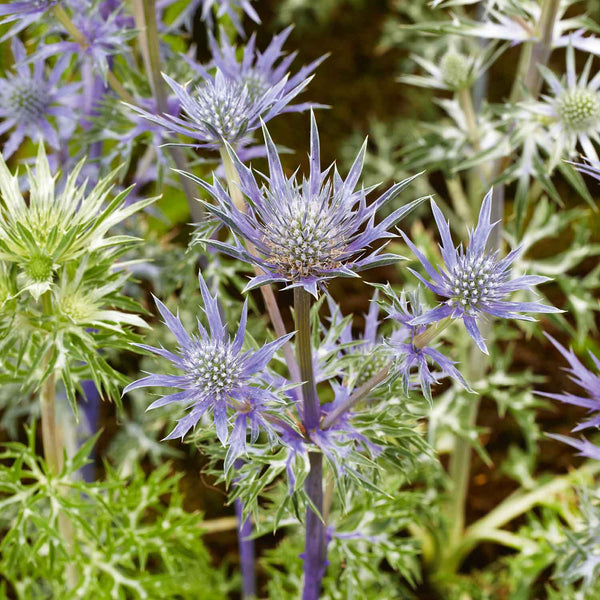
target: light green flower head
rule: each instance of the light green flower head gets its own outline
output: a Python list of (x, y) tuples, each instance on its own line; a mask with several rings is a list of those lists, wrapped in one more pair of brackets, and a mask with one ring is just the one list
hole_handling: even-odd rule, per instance
[(77, 182), (84, 161), (80, 162), (69, 175), (60, 190), (56, 189), (57, 175), (52, 175), (43, 145), (40, 143), (34, 170), (27, 169), (29, 199), (27, 203), (19, 187), (18, 174), (12, 175), (0, 155), (0, 261), (17, 264), (19, 291), (28, 291), (36, 300), (53, 286), (57, 270), (84, 255), (102, 249), (112, 249), (130, 243), (134, 238), (122, 235), (112, 236), (106, 235), (109, 229), (154, 201), (149, 199), (126, 206), (125, 200), (130, 188), (110, 199), (116, 170), (100, 181), (91, 191), (87, 192), (87, 181)]

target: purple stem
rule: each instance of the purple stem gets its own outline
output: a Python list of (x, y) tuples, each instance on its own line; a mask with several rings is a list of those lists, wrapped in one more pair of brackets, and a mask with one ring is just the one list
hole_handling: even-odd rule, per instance
[[(310, 470), (305, 482), (305, 493), (315, 507), (308, 505), (306, 509), (304, 565), (304, 579), (303, 600), (318, 600), (326, 565), (325, 526), (321, 516), (323, 512), (323, 487), (322, 483), (323, 473), (322, 454), (315, 452), (309, 452)], [(310, 431), (319, 427), (320, 415), (320, 402), (317, 393), (312, 361), (310, 322), (310, 308), (311, 298), (308, 292), (300, 288), (294, 288), (294, 308), (296, 323), (296, 345), (297, 359), (303, 384), (302, 389), (305, 435), (308, 439)]]
[[(243, 521), (243, 501), (237, 497), (234, 503), (237, 520), (238, 547), (239, 551), (240, 565), (242, 576), (242, 598), (245, 600), (251, 600), (256, 598), (255, 551), (254, 541), (251, 537), (253, 530), (253, 525), (250, 516)], [(243, 464), (243, 460), (237, 459), (234, 463), (234, 468), (239, 469)]]

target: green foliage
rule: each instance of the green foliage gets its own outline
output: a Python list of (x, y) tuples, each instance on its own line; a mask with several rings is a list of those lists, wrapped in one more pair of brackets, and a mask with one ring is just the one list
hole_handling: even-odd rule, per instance
[[(178, 487), (180, 477), (173, 473), (169, 464), (165, 463), (147, 475), (138, 464), (127, 479), (107, 464), (105, 478), (90, 484), (77, 479), (77, 471), (86, 463), (97, 438), (93, 437), (66, 463), (59, 475), (52, 475), (35, 450), (35, 429), (29, 429), (28, 444), (8, 443), (0, 455), (0, 527), (4, 533), (0, 546), (0, 573), (18, 599), (69, 598), (127, 599), (159, 598), (203, 598), (207, 600), (223, 597), (237, 585), (235, 580), (228, 580), (223, 569), (215, 570), (210, 564), (210, 558), (201, 540), (202, 520), (200, 515), (186, 512)], [(66, 540), (58, 534), (60, 520), (71, 532), (73, 540)], [(65, 580), (70, 569), (79, 581), (74, 589), (69, 589)]]

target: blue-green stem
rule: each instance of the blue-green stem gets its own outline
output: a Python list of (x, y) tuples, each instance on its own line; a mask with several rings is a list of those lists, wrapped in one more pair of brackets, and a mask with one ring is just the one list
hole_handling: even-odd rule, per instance
[[(310, 471), (305, 481), (305, 491), (312, 505), (306, 508), (303, 600), (318, 600), (326, 562), (325, 527), (322, 519), (323, 507), (323, 473), (322, 454), (318, 452), (309, 452)], [(310, 294), (300, 287), (295, 287), (294, 292), (294, 309), (296, 324), (296, 353), (302, 381), (303, 415), (305, 434), (308, 439), (310, 431), (320, 427), (320, 403), (317, 392), (312, 359), (310, 314), (311, 298)]]

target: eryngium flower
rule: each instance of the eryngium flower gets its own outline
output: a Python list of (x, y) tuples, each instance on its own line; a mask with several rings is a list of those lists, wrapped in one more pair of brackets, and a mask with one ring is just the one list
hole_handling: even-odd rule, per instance
[(440, 248), (444, 264), (436, 270), (427, 259), (401, 231), (403, 238), (422, 264), (432, 281), (427, 280), (417, 273), (411, 270), (430, 290), (446, 299), (443, 304), (412, 320), (413, 325), (429, 324), (449, 317), (462, 319), (469, 334), (483, 352), (487, 353), (486, 346), (476, 321), (485, 315), (526, 320), (535, 320), (531, 317), (519, 313), (525, 312), (552, 313), (560, 310), (535, 302), (511, 302), (504, 299), (508, 294), (517, 290), (531, 290), (532, 286), (547, 282), (548, 278), (541, 276), (520, 276), (511, 280), (509, 268), (521, 249), (515, 249), (504, 258), (500, 258), (497, 251), (486, 250), (488, 238), (496, 223), (490, 223), (492, 194), (491, 189), (484, 199), (476, 228), (469, 233), (469, 243), (466, 251), (461, 245), (454, 248), (448, 223), (435, 202), (431, 200), (432, 211), (442, 240)]
[(137, 35), (135, 30), (126, 28), (127, 21), (123, 21), (121, 14), (122, 6), (107, 15), (101, 4), (96, 4), (86, 0), (78, 0), (77, 5), (73, 13), (72, 20), (82, 39), (75, 41), (66, 40), (42, 46), (33, 56), (43, 58), (55, 55), (75, 55), (79, 61), (90, 61), (96, 71), (105, 79), (109, 68), (109, 58), (117, 53), (125, 57), (130, 51), (127, 41)]
[(592, 59), (591, 55), (578, 79), (577, 77), (573, 47), (567, 48), (566, 80), (559, 80), (553, 72), (546, 68), (541, 68), (544, 78), (552, 93), (549, 97), (544, 95), (541, 101), (526, 105), (533, 113), (541, 115), (543, 119), (549, 120), (548, 133), (553, 142), (552, 154), (553, 164), (557, 164), (561, 157), (573, 155), (579, 142), (587, 158), (594, 161), (599, 160), (594, 144), (600, 144), (600, 72), (589, 81)]
[[(229, 16), (239, 34), (244, 37), (244, 32), (241, 21), (238, 15), (238, 11), (242, 11), (246, 14), (257, 24), (261, 24), (261, 20), (251, 4), (249, 0), (191, 0), (174, 21), (173, 26), (177, 26), (181, 23), (185, 22), (189, 31), (192, 30), (194, 16), (198, 8), (202, 7), (200, 18), (204, 21), (208, 23), (211, 28), (214, 27), (213, 6), (217, 11), (217, 19), (221, 19), (226, 13)], [(159, 0), (156, 8), (163, 9), (175, 2), (175, 0)]]
[(259, 185), (251, 169), (246, 167), (229, 147), (228, 150), (240, 177), (240, 188), (248, 201), (247, 211), (243, 212), (238, 209), (228, 193), (217, 179), (213, 185), (194, 177), (189, 176), (214, 197), (216, 204), (205, 203), (206, 209), (256, 248), (257, 254), (250, 252), (235, 238), (235, 246), (215, 240), (204, 240), (210, 245), (244, 261), (257, 265), (265, 273), (251, 279), (246, 290), (268, 283), (283, 282), (290, 288), (300, 286), (314, 295), (323, 283), (337, 276), (356, 277), (356, 272), (378, 265), (391, 263), (400, 259), (395, 255), (381, 253), (382, 247), (366, 255), (367, 249), (377, 240), (394, 237), (388, 230), (422, 201), (418, 200), (394, 211), (379, 224), (375, 224), (375, 214), (382, 205), (396, 198), (414, 177), (396, 184), (371, 204), (367, 204), (366, 195), (372, 188), (354, 191), (361, 173), (366, 149), (366, 141), (361, 149), (344, 182), (333, 165), (321, 171), (318, 129), (311, 110), (310, 174), (299, 183), (295, 173), (289, 178), (285, 176), (276, 148), (266, 128), (263, 128), (270, 173), (265, 184)]
[[(237, 332), (232, 343), (220, 315), (216, 297), (212, 297), (201, 275), (199, 281), (209, 327), (209, 332), (198, 322), (198, 335), (191, 335), (186, 332), (178, 316), (174, 316), (159, 299), (155, 299), (159, 311), (166, 325), (175, 336), (179, 345), (179, 353), (173, 353), (165, 349), (142, 345), (140, 347), (165, 358), (182, 371), (183, 375), (170, 375), (152, 374), (128, 385), (123, 393), (139, 388), (158, 386), (183, 390), (161, 397), (149, 406), (148, 410), (174, 403), (182, 403), (190, 409), (189, 413), (181, 419), (166, 439), (183, 438), (189, 430), (193, 428), (207, 411), (212, 410), (217, 436), (224, 445), (228, 442), (228, 410), (236, 415), (231, 441), (236, 448), (236, 455), (243, 451), (246, 431), (250, 428), (252, 441), (256, 439), (261, 428), (269, 433), (273, 431), (264, 415), (269, 403), (279, 402), (275, 393), (259, 386), (266, 384), (262, 374), (276, 351), (290, 338), (292, 333), (266, 345), (259, 350), (242, 352), (245, 335), (247, 315), (247, 303), (245, 303)], [(236, 456), (230, 456), (231, 464)]]
[(180, 85), (167, 75), (162, 75), (180, 102), (184, 115), (178, 116), (166, 114), (159, 116), (138, 107), (128, 105), (145, 118), (165, 128), (169, 132), (182, 134), (198, 140), (198, 144), (186, 144), (197, 147), (220, 149), (226, 142), (231, 144), (247, 142), (249, 133), (257, 129), (262, 121), (266, 122), (284, 110), (291, 100), (304, 89), (311, 79), (310, 77), (289, 90), (285, 76), (275, 85), (258, 94), (252, 91), (247, 83), (227, 77), (218, 68), (214, 77), (207, 72), (203, 67), (197, 66), (197, 71), (202, 74), (202, 79), (199, 83)]
[(0, 6), (0, 24), (4, 24), (17, 21), (0, 39), (0, 43), (16, 35), (31, 24), (39, 20), (47, 10), (56, 4), (58, 0), (8, 0), (10, 1)]
[[(565, 369), (572, 381), (585, 391), (586, 396), (581, 396), (568, 393), (553, 393), (537, 391), (539, 395), (557, 400), (567, 404), (583, 407), (593, 414), (591, 418), (584, 421), (572, 430), (576, 432), (588, 429), (597, 429), (600, 425), (600, 374), (594, 373), (585, 367), (576, 356), (572, 350), (568, 350), (552, 337), (546, 333), (546, 336), (568, 362), (570, 367)], [(568, 444), (580, 451), (580, 455), (595, 459), (600, 461), (600, 448), (585, 439), (579, 440), (565, 436), (548, 434), (552, 437)], [(600, 360), (590, 352), (590, 356), (595, 366), (596, 370), (600, 372)]]
[[(409, 389), (414, 386), (411, 378), (412, 374), (416, 370), (420, 387), (426, 399), (432, 402), (431, 386), (437, 384), (443, 378), (447, 376), (453, 379), (466, 389), (470, 390), (469, 386), (455, 366), (455, 363), (439, 351), (426, 344), (416, 343), (419, 337), (426, 329), (426, 325), (414, 325), (413, 321), (423, 314), (423, 309), (417, 292), (408, 295), (403, 291), (399, 298), (388, 286), (386, 293), (392, 303), (383, 305), (390, 318), (400, 324), (400, 328), (394, 331), (387, 342), (396, 354), (396, 360), (395, 367), (402, 381), (404, 394), (408, 395)], [(437, 365), (440, 371), (431, 372), (430, 364)]]
[(65, 128), (70, 131), (75, 125), (72, 106), (76, 104), (77, 91), (80, 87), (80, 83), (60, 84), (60, 79), (69, 62), (68, 56), (59, 58), (48, 77), (44, 76), (45, 62), (41, 59), (36, 60), (33, 65), (21, 63), (27, 59), (25, 48), (18, 38), (12, 38), (12, 51), (17, 65), (15, 72), (0, 79), (0, 135), (13, 130), (2, 150), (3, 155), (6, 160), (15, 152), (26, 136), (36, 142), (42, 139), (55, 149), (59, 148), (60, 138), (50, 119), (54, 117), (68, 119), (72, 122)]
[[(256, 51), (256, 34), (252, 35), (244, 49), (240, 61), (237, 55), (235, 46), (230, 44), (228, 37), (224, 32), (220, 37), (222, 46), (218, 45), (213, 35), (209, 31), (209, 42), (215, 66), (227, 77), (246, 86), (250, 97), (254, 99), (259, 97), (281, 81), (285, 79), (284, 94), (291, 92), (294, 88), (307, 79), (327, 56), (326, 54), (303, 67), (295, 74), (286, 79), (291, 64), (298, 53), (296, 51), (286, 56), (282, 51), (282, 47), (294, 27), (290, 26), (274, 37), (264, 52)], [(316, 105), (308, 103), (289, 105), (280, 112), (299, 112)]]
[(125, 235), (106, 236), (109, 229), (129, 216), (152, 203), (153, 198), (125, 206), (128, 189), (111, 198), (116, 171), (99, 181), (91, 190), (87, 192), (87, 180), (78, 185), (78, 177), (86, 161), (82, 161), (70, 172), (60, 192), (55, 191), (57, 175), (53, 176), (42, 144), (40, 143), (34, 172), (28, 171), (29, 198), (25, 200), (20, 190), (18, 174), (12, 175), (0, 155), (0, 196), (3, 201), (0, 205), (0, 261), (15, 264), (19, 270), (20, 291), (27, 290), (36, 298), (52, 287), (57, 270), (70, 262), (94, 251), (103, 250), (107, 252), (131, 243), (135, 239)]

